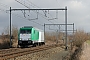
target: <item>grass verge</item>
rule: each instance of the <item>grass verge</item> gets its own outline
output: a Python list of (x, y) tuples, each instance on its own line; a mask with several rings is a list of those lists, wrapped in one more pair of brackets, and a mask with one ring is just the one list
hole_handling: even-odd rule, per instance
[(88, 43), (90, 46), (90, 40), (87, 40), (86, 43)]

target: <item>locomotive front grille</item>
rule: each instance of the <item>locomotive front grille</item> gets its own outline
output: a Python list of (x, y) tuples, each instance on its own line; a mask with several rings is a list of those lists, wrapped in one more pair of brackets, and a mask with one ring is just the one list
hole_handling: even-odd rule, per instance
[(29, 42), (27, 41), (22, 41), (22, 44), (27, 44)]
[(21, 45), (28, 45), (32, 44), (32, 41), (30, 40), (26, 41), (19, 41), (18, 44)]

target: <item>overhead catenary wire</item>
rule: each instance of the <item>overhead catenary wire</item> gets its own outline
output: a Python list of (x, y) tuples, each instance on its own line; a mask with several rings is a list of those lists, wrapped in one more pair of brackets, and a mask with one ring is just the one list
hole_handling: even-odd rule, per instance
[[(45, 14), (44, 17), (43, 14), (39, 13), (38, 14), (45, 19), (48, 20), (50, 23), (54, 24), (54, 22), (51, 22), (50, 20), (54, 20), (57, 19), (58, 14), (57, 16), (58, 12), (56, 11), (56, 18), (51, 18), (51, 19), (48, 19), (49, 17), (47, 17), (46, 13), (48, 12), (46, 10), (44, 11), (44, 10), (42, 10), (44, 14)], [(35, 6), (35, 7), (41, 8), (36, 5), (30, 1), (28, 0), (24, 0), (24, 3), (22, 2), (20, 0), (18, 1), (18, 0), (14, 0), (16, 1), (22, 5), (25, 6), (25, 7), (30, 9), (30, 6), (25, 5), (28, 4), (28, 3), (25, 2), (27, 1), (31, 3), (31, 7), (33, 5), (33, 8)], [(51, 14), (49, 14), (51, 17), (53, 16)], [(30, 5), (30, 4), (29, 4)], [(36, 12), (37, 13), (37, 12)]]
[[(24, 19), (30, 20), (32, 22), (37, 24), (41, 26), (45, 26), (37, 22), (31, 20), (35, 20), (33, 19), (26, 18), (14, 13), (15, 14), (11, 14), (19, 18)], [(5, 9), (8, 8), (9, 6), (1, 3), (1, 5), (4, 9), (0, 9), (2, 11), (9, 14), (9, 12)], [(38, 10), (37, 15), (38, 18), (38, 12), (40, 14)], [(46, 18), (42, 16), (42, 17), (46, 19)], [(46, 28), (50, 29), (47, 27), (46, 27)], [(53, 23), (52, 21), (51, 23)], [(25, 11), (24, 12), (25, 14)], [(42, 15), (42, 14), (41, 13), (41, 15)], [(36, 19), (37, 19), (37, 18), (36, 17)], [(48, 19), (47, 18), (47, 20), (48, 20)]]
[[(36, 5), (29, 0), (26, 0), (31, 3), (31, 7), (33, 4), (33, 8), (34, 7), (40, 8), (40, 7)], [(44, 12), (43, 9), (42, 11)], [(48, 10), (48, 12), (49, 12), (49, 11)], [(50, 15), (51, 15), (51, 14), (50, 13)]]
[[(14, 15), (16, 17), (23, 19), (30, 20), (32, 22), (37, 24), (41, 26), (45, 26), (37, 22), (33, 21), (29, 19), (27, 19), (23, 17), (19, 16), (21, 15), (15, 14), (11, 14)], [(8, 12), (5, 10), (0, 9), (2, 11), (9, 14), (11, 12)], [(47, 28), (48, 28), (48, 27), (47, 26)]]
[[(22, 19), (26, 19), (31, 21), (32, 22), (37, 24), (41, 26), (43, 26), (43, 25), (34, 21), (29, 20), (31, 19), (24, 18), (17, 14), (11, 14)], [(1, 3), (0, 5), (4, 8), (10, 7), (9, 6)], [(1, 8), (0, 10), (6, 13), (10, 13), (9, 11), (7, 12), (7, 9), (3, 9)]]
[[(34, 6), (40, 8), (40, 7), (31, 2), (32, 1), (26, 0), (29, 2)], [(47, 19), (49, 20), (53, 20), (57, 18), (53, 18), (51, 14), (49, 14), (52, 18), (53, 19)], [(42, 11), (44, 12), (43, 9)], [(48, 11), (49, 13), (49, 10)], [(46, 12), (46, 11), (45, 10), (45, 12)]]
[[(25, 2), (25, 1), (28, 1), (29, 3), (31, 3), (31, 6), (33, 5), (35, 7), (41, 8), (36, 5), (35, 4), (28, 0), (26, 0), (22, 2), (22, 1), (19, 0), (14, 0), (16, 1), (27, 8), (31, 8), (30, 7), (26, 5), (27, 4), (27, 2)], [(47, 20), (52, 23), (54, 22), (49, 21), (49, 19), (46, 18), (45, 16), (46, 16), (46, 12), (44, 12), (43, 10), (42, 11), (44, 12), (45, 15), (41, 14), (41, 13), (39, 13), (41, 17), (41, 16)], [(26, 4), (25, 3), (26, 3)], [(29, 4), (30, 5), (30, 4)], [(53, 18), (52, 19), (53, 19)]]
[(6, 5), (0, 2), (0, 10), (6, 13), (8, 12), (4, 9), (8, 9), (9, 6)]
[[(1, 4), (3, 7), (7, 8), (10, 7), (4, 4)], [(18, 17), (23, 18), (21, 17), (17, 14), (15, 15), (16, 14), (12, 14), (14, 15)], [(31, 3), (35, 6), (37, 7), (39, 6), (37, 6), (28, 0), (27, 1)], [(2, 11), (6, 12), (7, 14), (7, 11), (6, 11), (3, 9), (4, 10), (0, 9)], [(28, 17), (28, 20), (32, 21), (30, 20), (36, 20), (34, 19), (29, 19)], [(24, 0), (24, 5), (26, 3)], [(41, 15), (43, 14), (38, 13)], [(47, 18), (43, 17), (44, 18), (46, 19)], [(52, 21), (51, 23), (53, 23)], [(38, 17), (38, 14), (37, 15)], [(36, 17), (36, 19), (37, 19), (37, 18)], [(48, 20), (49, 19), (47, 19), (47, 20)]]
[[(48, 15), (48, 20), (53, 20), (58, 19), (58, 11), (56, 9), (56, 17), (54, 18), (49, 18), (49, 17)], [(49, 10), (48, 13), (51, 17), (53, 15), (49, 14)]]
[[(26, 19), (31, 21), (31, 19), (22, 17), (20, 15), (17, 14), (11, 14), (15, 16), (23, 19)], [(9, 6), (4, 4), (1, 4), (3, 8), (4, 7), (4, 8), (8, 8)], [(43, 26), (43, 25), (37, 22), (34, 21), (32, 21), (33, 22), (37, 24)], [(39, 15), (41, 15), (42, 17), (46, 19), (44, 16), (42, 16), (42, 14), (40, 13), (38, 11)], [(3, 9), (2, 11), (4, 11), (5, 13), (10, 13)], [(55, 24), (52, 21), (51, 23)], [(37, 12), (36, 12), (37, 13)], [(37, 14), (38, 15), (38, 14)], [(32, 20), (33, 20), (33, 19)], [(48, 19), (47, 19), (48, 20)]]
[(4, 7), (6, 8), (10, 7), (0, 2), (0, 6), (4, 8)]
[[(27, 8), (31, 8), (27, 6), (26, 7), (25, 2), (27, 4), (29, 4), (24, 1), (24, 3), (20, 2), (22, 1), (14, 0), (16, 1)], [(40, 15), (41, 16), (45, 19), (52, 23), (54, 23), (50, 21), (45, 17), (43, 15), (43, 14), (39, 13)], [(47, 13), (42, 10), (44, 12), (45, 16), (47, 15), (45, 13)], [(39, 7), (34, 4), (34, 6), (38, 7), (39, 9)], [(28, 1), (31, 3), (29, 0)], [(37, 13), (36, 11), (35, 13)], [(32, 4), (33, 4), (33, 3), (32, 2)]]
[[(33, 16), (30, 12), (29, 10), (29, 14), (26, 14), (25, 9), (24, 12), (21, 10), (25, 18), (27, 18), (28, 20), (37, 20), (38, 19), (38, 11), (36, 11), (37, 12), (36, 18), (32, 18), (29, 16), (32, 15)], [(26, 17), (28, 16), (29, 18)], [(28, 15), (26, 16), (26, 15)], [(30, 14), (30, 15), (29, 15)]]

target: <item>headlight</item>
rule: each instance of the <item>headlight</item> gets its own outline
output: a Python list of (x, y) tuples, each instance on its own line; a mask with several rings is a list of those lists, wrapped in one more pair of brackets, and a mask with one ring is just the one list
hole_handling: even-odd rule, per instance
[(30, 38), (27, 39), (30, 40)]
[(22, 38), (19, 39), (22, 40)]

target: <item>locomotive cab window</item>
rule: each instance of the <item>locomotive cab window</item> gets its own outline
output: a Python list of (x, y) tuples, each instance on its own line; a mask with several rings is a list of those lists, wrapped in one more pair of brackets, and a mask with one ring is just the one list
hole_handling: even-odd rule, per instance
[(31, 33), (31, 30), (26, 30), (26, 33), (29, 34)]
[(31, 33), (31, 29), (27, 29), (29, 30), (20, 30), (20, 33), (23, 34), (30, 34)]

